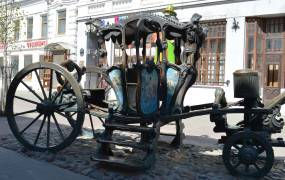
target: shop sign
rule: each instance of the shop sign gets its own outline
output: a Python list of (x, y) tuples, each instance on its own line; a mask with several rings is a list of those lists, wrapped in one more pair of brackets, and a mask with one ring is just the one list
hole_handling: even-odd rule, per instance
[(36, 48), (43, 47), (47, 45), (47, 41), (46, 40), (42, 40), (40, 41), (33, 41), (27, 42), (27, 46), (28, 50), (30, 48)]
[[(43, 47), (47, 45), (47, 41), (45, 40), (39, 40), (35, 41), (21, 42), (19, 42), (15, 43), (9, 46), (11, 47), (9, 49), (13, 50), (26, 49), (39, 48)], [(0, 44), (0, 50), (3, 49), (4, 49), (4, 44)]]

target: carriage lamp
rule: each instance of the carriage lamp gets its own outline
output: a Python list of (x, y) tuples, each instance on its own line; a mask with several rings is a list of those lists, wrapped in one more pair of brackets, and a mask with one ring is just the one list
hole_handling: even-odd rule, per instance
[(97, 27), (98, 27), (102, 25), (102, 21), (99, 19), (95, 19), (89, 18), (89, 20), (84, 24), (86, 24), (86, 28), (87, 32), (92, 33), (96, 33), (98, 29)]
[(86, 28), (87, 32), (91, 33), (96, 31), (97, 28), (96, 27), (93, 23), (93, 19), (90, 18), (85, 24), (86, 24)]

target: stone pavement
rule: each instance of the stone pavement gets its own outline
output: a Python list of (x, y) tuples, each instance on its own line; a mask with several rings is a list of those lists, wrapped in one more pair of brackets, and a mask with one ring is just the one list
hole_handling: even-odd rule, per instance
[(72, 180), (90, 180), (90, 178), (72, 172), (58, 167), (45, 162), (38, 161), (21, 155), (13, 151), (6, 149), (0, 147), (0, 179), (3, 180), (66, 180), (64, 179)]
[[(207, 128), (200, 132), (195, 131), (195, 126), (200, 127), (209, 123), (207, 119), (202, 118), (190, 120), (188, 125), (193, 131), (186, 131), (186, 144), (179, 149), (174, 149), (169, 146), (169, 140), (163, 137), (159, 142), (157, 153), (157, 160), (154, 168), (148, 171), (142, 172), (137, 172), (123, 171), (116, 169), (99, 166), (96, 162), (90, 160), (90, 155), (94, 154), (98, 145), (96, 140), (87, 138), (79, 138), (69, 147), (55, 154), (29, 151), (22, 147), (10, 132), (5, 118), (0, 118), (0, 146), (7, 149), (0, 148), (0, 180), (4, 180), (8, 179), (15, 180), (64, 180), (66, 179), (71, 180), (76, 179), (83, 180), (91, 178), (94, 179), (107, 179), (122, 180), (126, 179), (141, 180), (163, 179), (192, 180), (235, 180), (240, 178), (231, 176), (225, 168), (223, 164), (221, 156), (222, 146), (216, 144), (216, 139), (206, 135), (206, 131), (211, 133), (211, 129)], [(285, 174), (284, 156), (278, 157), (275, 162), (272, 170), (264, 179), (284, 180)], [(122, 149), (115, 152), (120, 156), (124, 156), (129, 154), (138, 155), (142, 153), (126, 149)], [(116, 139), (132, 140), (136, 139), (136, 135), (131, 135), (122, 133), (115, 135)], [(174, 127), (165, 127), (164, 132)], [(192, 136), (197, 134), (199, 136)]]

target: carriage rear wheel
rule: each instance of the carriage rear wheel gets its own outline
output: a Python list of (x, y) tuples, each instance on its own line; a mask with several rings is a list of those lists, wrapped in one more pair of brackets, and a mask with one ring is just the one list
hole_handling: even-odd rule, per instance
[[(26, 67), (16, 75), (11, 84), (7, 93), (6, 115), (7, 115), (9, 125), (14, 135), (21, 144), (27, 149), (37, 151), (47, 151), (56, 152), (70, 145), (75, 139), (80, 132), (84, 119), (84, 103), (80, 87), (77, 82), (68, 71), (58, 65), (49, 63), (35, 63)], [(62, 86), (58, 81), (59, 75), (64, 81)]]
[(255, 177), (262, 177), (266, 175), (271, 169), (273, 165), (274, 161), (274, 153), (271, 145), (265, 138), (258, 134), (250, 131), (249, 132), (243, 131), (244, 132), (239, 132), (232, 135), (226, 142), (224, 146), (223, 153), (223, 159), (225, 166), (231, 174), (236, 175)]

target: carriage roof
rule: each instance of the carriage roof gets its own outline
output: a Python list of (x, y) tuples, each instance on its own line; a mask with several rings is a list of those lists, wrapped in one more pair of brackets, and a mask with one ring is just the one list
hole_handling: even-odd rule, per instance
[(190, 23), (182, 23), (177, 20), (173, 18), (147, 13), (142, 13), (130, 17), (124, 21), (121, 25), (112, 25), (102, 28), (101, 31), (105, 40), (112, 39), (113, 43), (117, 41), (120, 45), (122, 43), (123, 31), (125, 34), (125, 44), (131, 44), (137, 37), (142, 38), (152, 33), (160, 32), (164, 32), (167, 39), (171, 39), (180, 38), (185, 41), (186, 37), (187, 29), (192, 27), (201, 17), (200, 15), (196, 15), (196, 20), (192, 18)]

